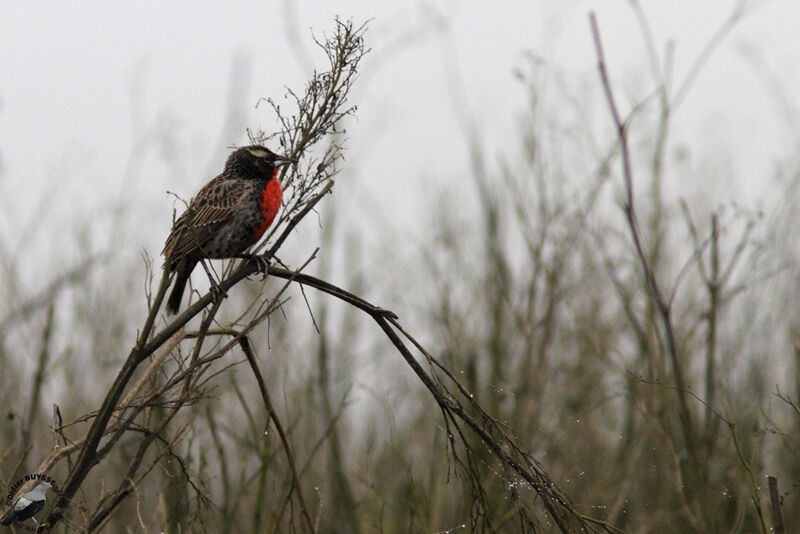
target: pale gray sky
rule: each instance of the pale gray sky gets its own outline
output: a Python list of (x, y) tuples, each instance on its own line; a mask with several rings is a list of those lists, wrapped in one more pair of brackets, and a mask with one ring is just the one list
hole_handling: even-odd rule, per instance
[[(467, 161), (460, 123), (451, 99), (453, 74), (464, 80), (465, 100), (492, 153), (511, 143), (526, 102), (522, 86), (511, 73), (523, 63), (523, 52), (530, 49), (571, 76), (594, 76), (595, 67), (587, 17), (589, 9), (596, 9), (611, 71), (624, 106), (652, 89), (639, 84), (649, 71), (639, 31), (627, 2), (551, 1), (500, 2), (214, 2), (5, 2), (0, 27), (0, 147), (4, 172), (0, 180), (7, 236), (15, 221), (27, 220), (35, 199), (55, 188), (65, 201), (48, 207), (49, 224), (68, 224), (73, 213), (83, 214), (123, 195), (131, 209), (142, 216), (140, 241), (129, 245), (157, 254), (169, 227), (172, 203), (163, 192), (172, 190), (189, 197), (221, 167), (229, 145), (245, 142), (243, 127), (275, 129), (269, 109), (254, 107), (260, 97), (283, 97), (283, 84), (300, 89), (308, 73), (301, 55), (287, 43), (293, 30), (319, 66), (309, 35), (330, 30), (335, 15), (360, 21), (372, 18), (366, 42), (375, 51), (362, 68), (362, 85), (357, 87), (358, 121), (350, 125), (351, 166), (358, 183), (348, 212), (357, 218), (380, 216), (388, 222), (405, 220), (435, 183), (450, 184), (466, 172)], [(799, 1), (773, 0), (748, 15), (714, 54), (679, 115), (673, 140), (708, 147), (730, 147), (735, 166), (753, 179), (754, 191), (777, 157), (796, 148), (797, 136), (776, 108), (771, 84), (742, 51), (757, 50), (763, 64), (795, 104), (800, 93)], [(661, 53), (667, 39), (676, 42), (675, 77), (681, 79), (699, 52), (739, 2), (642, 1)], [(232, 132), (223, 130), (232, 66), (237, 60), (250, 75), (233, 92), (242, 119)], [(139, 167), (129, 168), (129, 155), (143, 138), (146, 157)]]

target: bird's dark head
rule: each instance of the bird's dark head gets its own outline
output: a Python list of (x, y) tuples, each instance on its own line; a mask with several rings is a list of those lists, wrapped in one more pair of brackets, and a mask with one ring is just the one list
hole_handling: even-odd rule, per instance
[(225, 170), (227, 174), (238, 176), (244, 178), (267, 180), (277, 176), (277, 168), (284, 164), (291, 163), (295, 161), (287, 157), (276, 154), (264, 146), (258, 145), (252, 145), (237, 149), (230, 155), (226, 163)]

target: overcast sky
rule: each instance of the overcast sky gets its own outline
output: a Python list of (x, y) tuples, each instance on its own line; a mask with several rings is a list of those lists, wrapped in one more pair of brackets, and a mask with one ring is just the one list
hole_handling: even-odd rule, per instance
[[(635, 90), (636, 76), (648, 68), (639, 29), (627, 2), (527, 1), (513, 2), (308, 2), (6, 2), (0, 20), (0, 152), (4, 171), (0, 179), (7, 237), (15, 221), (28, 220), (34, 201), (54, 189), (64, 201), (48, 207), (48, 215), (64, 221), (121, 198), (143, 217), (143, 228), (163, 228), (143, 235), (133, 248), (146, 247), (156, 255), (169, 227), (172, 202), (165, 194), (168, 189), (189, 197), (220, 169), (230, 145), (245, 143), (244, 127), (276, 129), (267, 107), (254, 107), (260, 97), (282, 98), (284, 85), (300, 89), (312, 66), (322, 65), (309, 36), (331, 30), (333, 16), (371, 21), (366, 43), (374, 52), (364, 64), (354, 103), (359, 106), (358, 121), (349, 126), (354, 196), (348, 211), (357, 217), (380, 216), (391, 225), (423, 202), (431, 184), (458, 181), (468, 166), (453, 99), (453, 80), (463, 80), (464, 100), (493, 154), (507, 145), (525, 107), (525, 93), (513, 73), (524, 61), (525, 51), (531, 51), (575, 77), (595, 72), (587, 15), (591, 7), (597, 11), (612, 76), (624, 95), (626, 87)], [(776, 83), (795, 106), (800, 94), (800, 1), (774, 0), (749, 13), (716, 52), (680, 112), (674, 140), (696, 143), (710, 136), (721, 146), (732, 146), (736, 164), (758, 184), (779, 157), (796, 148), (798, 137), (775, 104)], [(643, 1), (660, 53), (668, 40), (675, 41), (675, 75), (678, 80), (739, 2)], [(238, 119), (226, 127), (225, 118), (232, 105)], [(232, 88), (232, 69), (241, 74)], [(134, 152), (139, 158), (134, 168), (129, 160)]]

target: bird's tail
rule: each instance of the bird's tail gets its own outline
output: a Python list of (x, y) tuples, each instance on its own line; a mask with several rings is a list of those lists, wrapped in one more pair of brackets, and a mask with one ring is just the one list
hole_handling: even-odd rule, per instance
[(180, 307), (185, 287), (196, 262), (184, 261), (178, 269), (174, 285), (169, 297), (166, 307), (168, 314), (172, 315), (177, 313)]
[(14, 510), (12, 510), (3, 518), (2, 523), (2, 525), (7, 526), (12, 524), (16, 518), (16, 514)]

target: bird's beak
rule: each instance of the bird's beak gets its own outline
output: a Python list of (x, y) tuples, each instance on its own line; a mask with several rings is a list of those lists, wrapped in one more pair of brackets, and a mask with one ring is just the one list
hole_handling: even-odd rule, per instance
[(296, 164), (298, 160), (296, 159), (298, 158), (290, 158), (285, 156), (277, 155), (274, 160), (274, 165), (277, 166), (285, 165), (291, 163), (292, 163)]

